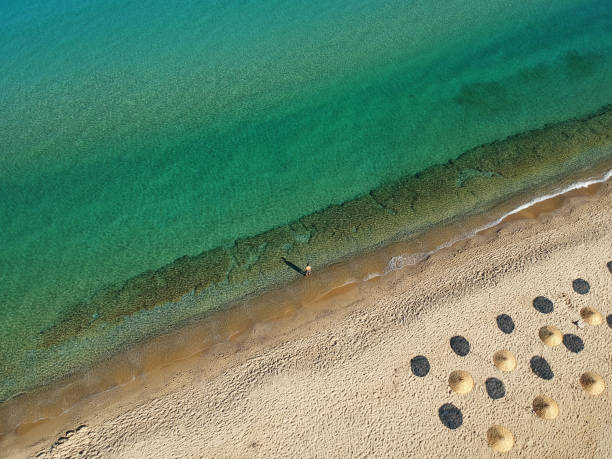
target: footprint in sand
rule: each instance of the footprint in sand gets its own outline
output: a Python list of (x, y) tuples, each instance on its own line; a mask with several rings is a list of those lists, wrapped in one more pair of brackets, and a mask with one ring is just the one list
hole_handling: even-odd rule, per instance
[(52, 452), (58, 448), (61, 448), (63, 444), (68, 442), (73, 436), (81, 432), (86, 435), (88, 430), (88, 426), (83, 424), (75, 428), (76, 429), (66, 431), (64, 435), (59, 436), (56, 441), (52, 443), (48, 450), (41, 451), (35, 456), (38, 457), (48, 452)]

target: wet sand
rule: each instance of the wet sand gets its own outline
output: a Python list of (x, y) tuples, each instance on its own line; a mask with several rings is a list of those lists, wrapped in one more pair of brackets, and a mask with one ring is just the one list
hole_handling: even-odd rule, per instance
[[(424, 253), (459, 231), (457, 227), (441, 230), (425, 239), (399, 244), (330, 269), (281, 292), (273, 292), (115, 358), (73, 380), (2, 405), (3, 450), (16, 457), (39, 453), (44, 457), (95, 455), (119, 457), (215, 456), (228, 457), (260, 456), (435, 455), (479, 457), (495, 453), (487, 444), (487, 429), (498, 423), (513, 432), (516, 444), (509, 455), (580, 457), (605, 457), (612, 443), (610, 388), (597, 396), (586, 394), (578, 381), (584, 371), (595, 371), (610, 385), (610, 361), (612, 274), (606, 265), (612, 258), (612, 188), (609, 183), (548, 200), (514, 215), (501, 225), (440, 251), (417, 264), (364, 282), (369, 273), (382, 272), (392, 253)], [(542, 325), (554, 325), (565, 334), (578, 336), (585, 347), (578, 353), (571, 343), (548, 349), (537, 336)], [(542, 420), (533, 413), (532, 400), (540, 394), (554, 398), (561, 410), (557, 420)], [(476, 384), (471, 393), (460, 395), (450, 391), (447, 380), (452, 370), (468, 370)], [(573, 324), (583, 306), (593, 306), (603, 314), (604, 324), (579, 329)], [(494, 351), (508, 348), (519, 360), (516, 370), (504, 374), (492, 365)], [(531, 367), (534, 356), (542, 356), (549, 364), (554, 377), (542, 380)], [(454, 353), (449, 342), (452, 336), (464, 336), (471, 348), (464, 358)], [(531, 303), (537, 296), (549, 297), (555, 308), (549, 315), (538, 312)], [(510, 316), (516, 328), (509, 334), (500, 331), (496, 319), (501, 313)], [(461, 411), (462, 423), (456, 429), (445, 415), (447, 403)], [(572, 289), (572, 280), (584, 277), (590, 284), (590, 292), (583, 296)], [(411, 363), (416, 356), (425, 356), (431, 369), (423, 376)], [(504, 397), (491, 399), (492, 382), (497, 384), (495, 393)]]

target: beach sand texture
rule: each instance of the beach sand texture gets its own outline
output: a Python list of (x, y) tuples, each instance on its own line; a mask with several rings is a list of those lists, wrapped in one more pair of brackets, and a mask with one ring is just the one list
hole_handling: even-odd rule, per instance
[(165, 1), (105, 0), (30, 2), (5, 0), (0, 18), (2, 61), (0, 184), (0, 259), (2, 284), (0, 299), (0, 399), (1, 403), (87, 369), (111, 357), (231, 305), (295, 282), (300, 276), (280, 262), (281, 256), (303, 267), (307, 261), (318, 271), (448, 222), (454, 222), (522, 194), (560, 185), (568, 178), (612, 158), (612, 21), (608, 0), (576, 0), (401, 2), (319, 0), (314, 8), (310, 2), (268, 0), (237, 2), (184, 2), (178, 10)]
[[(361, 299), (348, 306), (320, 312), (316, 318), (266, 343), (249, 345), (225, 355), (205, 369), (195, 365), (167, 379), (164, 392), (152, 393), (138, 404), (115, 404), (84, 415), (68, 434), (59, 433), (56, 443), (12, 451), (17, 455), (36, 454), (40, 457), (234, 457), (348, 457), (371, 455), (389, 457), (495, 457), (500, 455), (490, 444), (501, 450), (511, 447), (505, 457), (609, 457), (612, 450), (612, 402), (610, 397), (612, 345), (612, 186), (608, 181), (594, 198), (575, 198), (559, 212), (541, 214), (536, 220), (517, 220), (461, 244), (461, 248), (439, 251), (414, 269), (397, 271), (378, 281), (362, 285)], [(448, 384), (449, 374), (457, 370), (467, 371), (474, 381), (474, 389), (464, 394), (452, 392)], [(581, 386), (581, 375), (588, 371), (600, 375), (607, 385), (599, 395), (588, 394)], [(605, 318), (602, 325), (575, 326), (582, 308), (593, 307)], [(493, 364), (493, 355), (502, 349), (512, 352), (518, 365), (504, 373)], [(546, 347), (538, 333), (545, 326), (554, 326), (564, 334), (562, 345)], [(546, 417), (533, 410), (551, 398), (559, 409), (548, 409)], [(509, 431), (514, 442), (496, 435)]]

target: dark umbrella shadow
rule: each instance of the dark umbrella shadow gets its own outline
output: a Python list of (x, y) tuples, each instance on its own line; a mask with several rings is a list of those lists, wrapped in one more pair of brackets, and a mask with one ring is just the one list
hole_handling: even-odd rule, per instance
[(530, 361), (530, 366), (533, 373), (539, 377), (546, 380), (551, 380), (554, 376), (553, 372), (549, 364), (543, 357), (539, 356), (534, 356)]
[(440, 407), (438, 411), (441, 422), (448, 428), (452, 430), (456, 429), (461, 426), (463, 421), (463, 417), (461, 411), (457, 407), (450, 403), (446, 403)]
[(535, 309), (539, 312), (543, 314), (547, 314), (553, 312), (554, 308), (553, 304), (551, 300), (547, 298), (542, 296), (537, 296), (533, 301), (533, 305)]
[(430, 365), (427, 358), (421, 355), (416, 357), (412, 358), (410, 363), (412, 372), (415, 376), (422, 377), (426, 376), (430, 370)]
[(610, 328), (612, 328), (612, 314), (609, 314), (607, 317), (607, 323)]
[(590, 290), (590, 286), (589, 284), (586, 280), (578, 278), (579, 279), (575, 279), (572, 283), (572, 286), (575, 292), (582, 295), (588, 294)]
[(485, 380), (485, 385), (487, 393), (491, 399), (499, 399), (504, 397), (506, 392), (505, 391), (505, 387), (503, 382), (497, 378), (492, 377)]
[(584, 348), (584, 343), (582, 339), (578, 336), (573, 334), (564, 334), (563, 339), (563, 344), (570, 352), (577, 353), (581, 352)]
[(512, 333), (515, 327), (514, 321), (513, 320), (509, 315), (505, 314), (499, 314), (496, 319), (498, 327), (503, 333), (508, 334)]
[(450, 341), (450, 345), (453, 351), (458, 355), (462, 357), (467, 355), (470, 351), (470, 345), (466, 338), (458, 335), (451, 338)]

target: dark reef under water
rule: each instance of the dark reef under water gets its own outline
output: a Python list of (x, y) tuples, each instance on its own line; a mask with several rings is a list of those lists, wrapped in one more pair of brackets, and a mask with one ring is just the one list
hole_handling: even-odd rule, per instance
[(200, 294), (213, 285), (236, 291), (233, 300), (283, 284), (295, 278), (296, 274), (286, 269), (282, 258), (302, 261), (311, 260), (319, 268), (401, 237), (423, 231), (432, 226), (485, 208), (513, 194), (555, 179), (559, 176), (586, 167), (610, 155), (606, 152), (596, 153), (595, 149), (607, 146), (612, 138), (612, 106), (607, 106), (586, 118), (559, 123), (469, 150), (456, 159), (379, 188), (354, 200), (330, 207), (256, 236), (237, 240), (232, 247), (219, 247), (196, 256), (184, 256), (158, 270), (146, 272), (127, 281), (123, 285), (109, 288), (96, 294), (90, 301), (73, 305), (66, 309), (63, 320), (41, 334), (40, 346), (46, 347), (58, 344), (106, 322), (114, 323), (143, 309), (150, 309), (168, 302), (175, 302), (191, 291)]
[(48, 363), (32, 368), (22, 362), (0, 356), (0, 366), (9, 377), (0, 385), (0, 400), (6, 400), (22, 392), (58, 379), (101, 360), (137, 342), (224, 308), (240, 300), (286, 284), (300, 276), (296, 271), (288, 268), (283, 259), (301, 265), (309, 261), (317, 270), (388, 243), (409, 238), (434, 226), (451, 222), (488, 209), (512, 196), (555, 183), (568, 176), (595, 166), (612, 158), (612, 106), (608, 105), (589, 116), (550, 125), (471, 149), (457, 158), (373, 190), (355, 199), (325, 209), (252, 237), (237, 240), (230, 246), (218, 247), (195, 256), (184, 256), (157, 270), (145, 272), (119, 285), (109, 287), (93, 295), (89, 300), (66, 306), (60, 320), (40, 334), (37, 347), (29, 357)]

